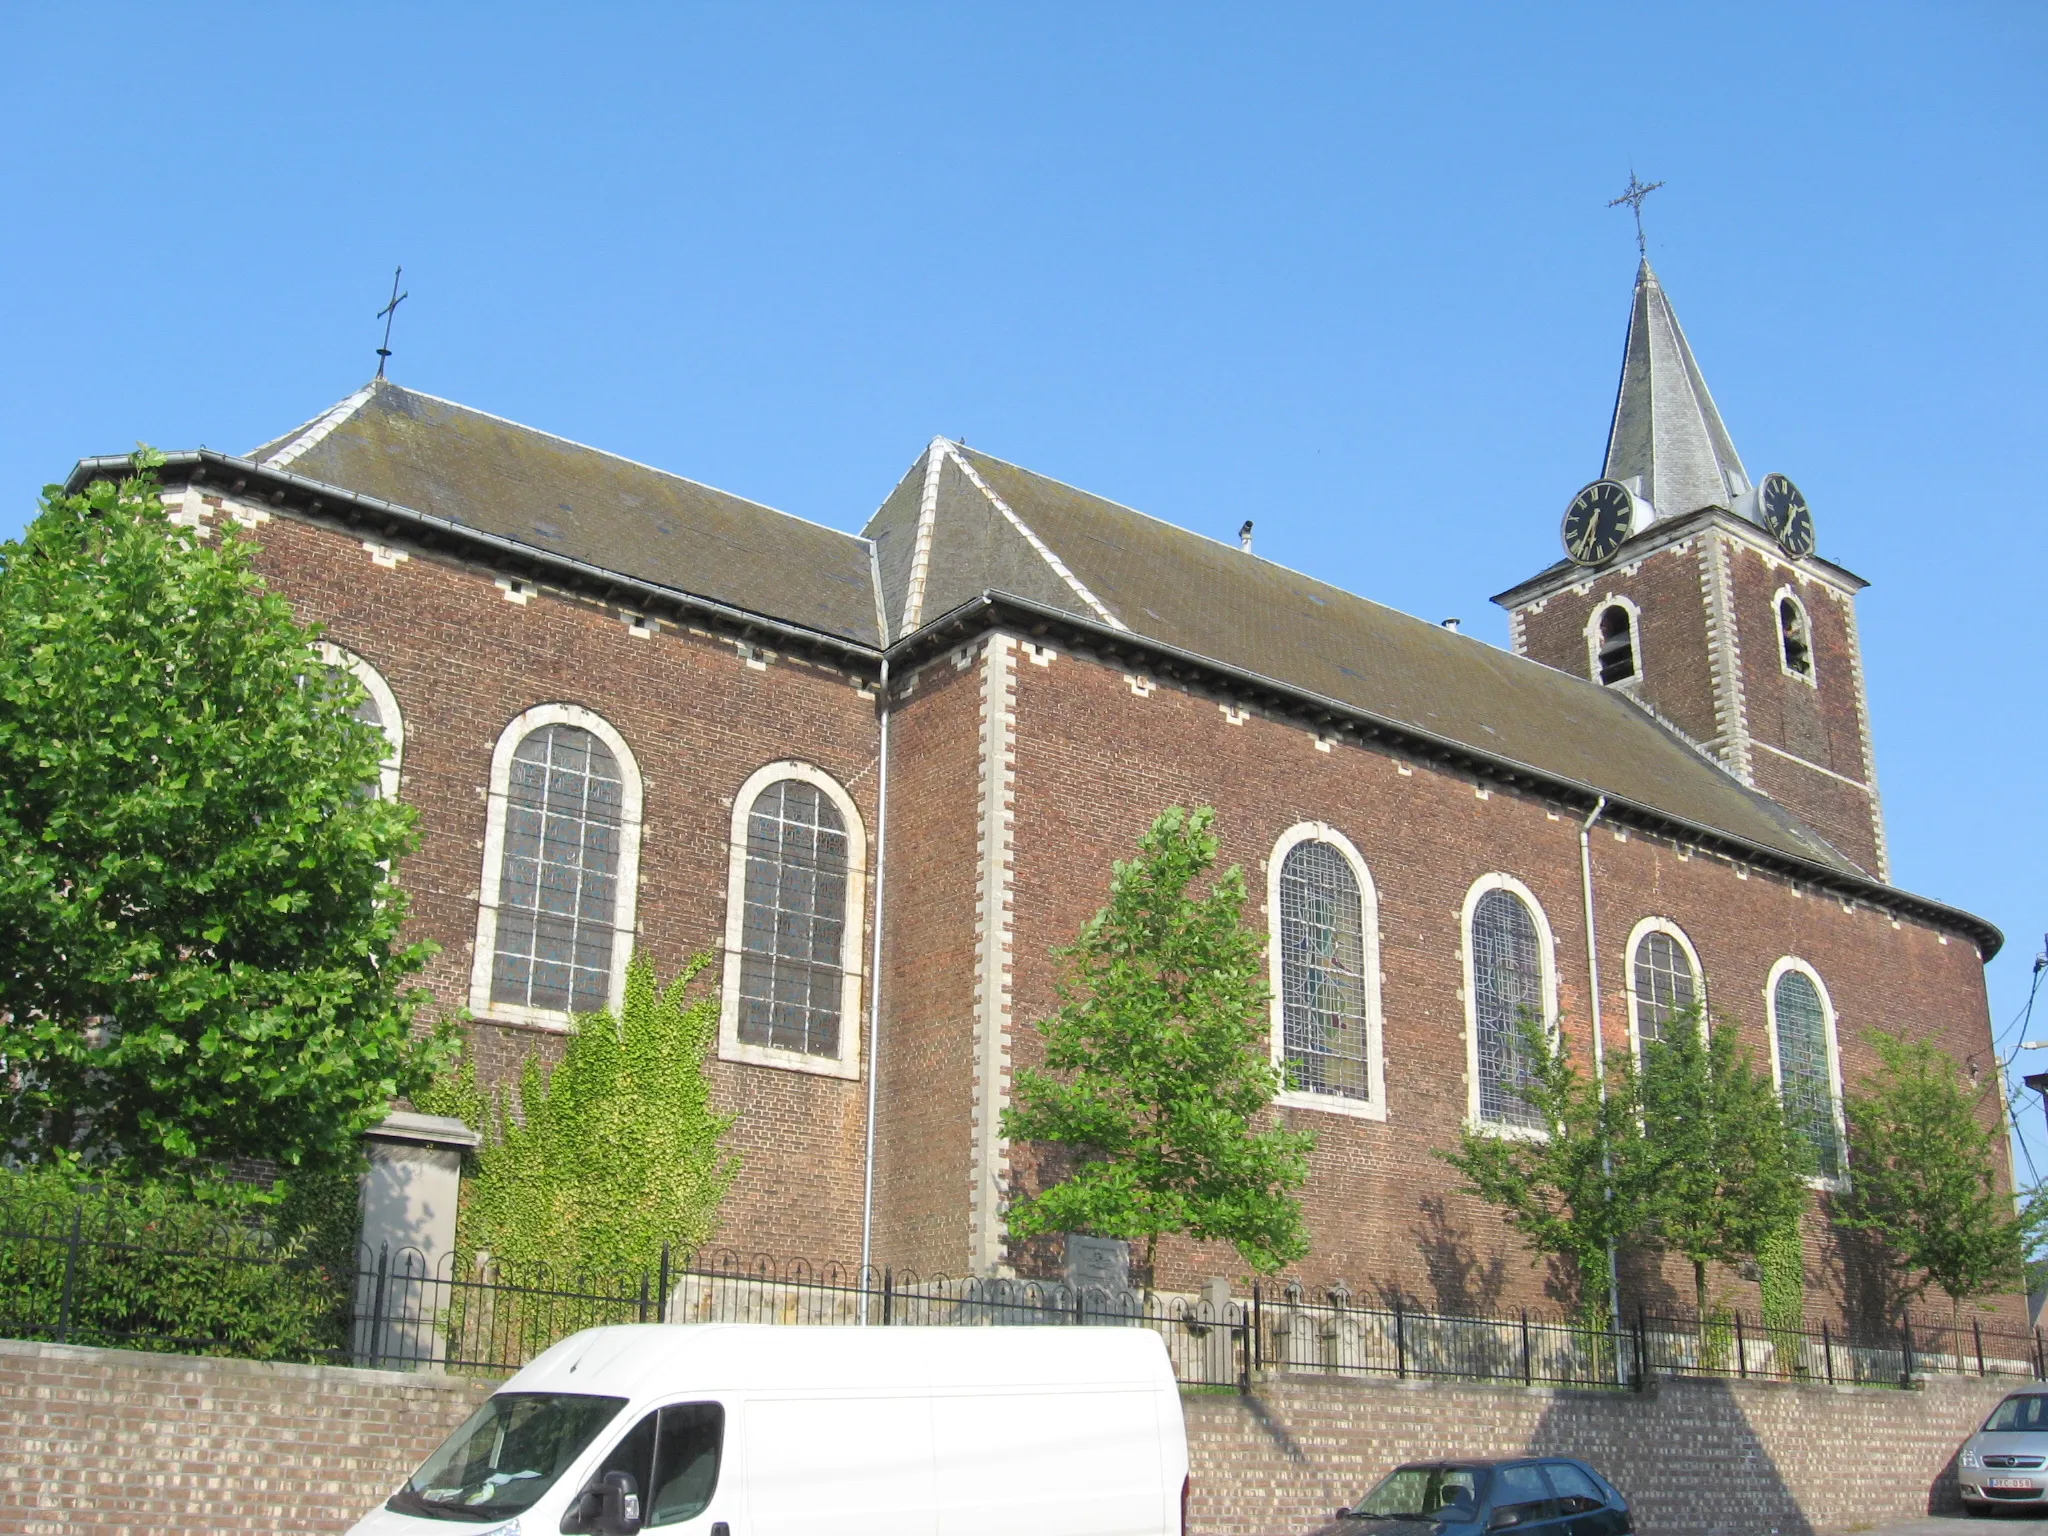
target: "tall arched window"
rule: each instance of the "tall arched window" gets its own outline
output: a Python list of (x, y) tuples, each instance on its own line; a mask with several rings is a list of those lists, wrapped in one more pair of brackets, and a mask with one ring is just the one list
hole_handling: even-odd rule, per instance
[(1542, 1119), (1523, 1096), (1533, 1068), (1521, 1029), (1525, 1019), (1547, 1030), (1554, 1026), (1553, 984), (1549, 967), (1547, 931), (1527, 890), (1503, 876), (1491, 876), (1481, 881), (1468, 901), (1466, 948), (1470, 1021), (1469, 1059), (1473, 1074), (1473, 1114), (1480, 1123), (1514, 1129), (1541, 1129)]
[(1778, 598), (1777, 607), (1781, 640), (1781, 662), (1785, 672), (1811, 683), (1814, 678), (1810, 626), (1803, 606), (1797, 597), (1784, 591)]
[(1616, 602), (1600, 612), (1597, 657), (1598, 679), (1603, 685), (1613, 685), (1633, 679), (1638, 673), (1633, 621), (1629, 609)]
[(609, 723), (575, 705), (548, 705), (527, 711), (507, 728), (494, 755), (486, 834), (486, 862), (471, 1006), (479, 1014), (556, 1025), (619, 1002), (631, 940), (641, 807), (640, 779), (630, 751)]
[(859, 943), (865, 844), (855, 806), (838, 783), (808, 763), (774, 763), (750, 778), (735, 800), (720, 1053), (734, 1059), (844, 1076), (857, 1075), (860, 994)]
[(1817, 976), (1800, 962), (1780, 960), (1769, 990), (1774, 1072), (1788, 1119), (1813, 1149), (1817, 1173), (1828, 1180), (1838, 1179), (1842, 1173), (1843, 1157), (1839, 1086), (1831, 1008)]
[(358, 718), (379, 728), (389, 744), (389, 752), (380, 767), (379, 792), (384, 799), (395, 799), (399, 791), (405, 733), (402, 715), (392, 690), (377, 669), (358, 655), (338, 645), (322, 641), (318, 647), (322, 662), (329, 668), (349, 673), (364, 687), (365, 697), (355, 711)]
[(1379, 1047), (1376, 893), (1361, 856), (1342, 834), (1320, 823), (1302, 823), (1282, 834), (1269, 861), (1269, 903), (1273, 973), (1273, 1058), (1284, 1075), (1283, 1102), (1379, 1118), (1384, 1114)]
[(1700, 1003), (1700, 985), (1695, 959), (1680, 935), (1668, 926), (1650, 920), (1638, 928), (1631, 961), (1630, 986), (1634, 1032), (1637, 1046), (1662, 1039), (1670, 1020)]

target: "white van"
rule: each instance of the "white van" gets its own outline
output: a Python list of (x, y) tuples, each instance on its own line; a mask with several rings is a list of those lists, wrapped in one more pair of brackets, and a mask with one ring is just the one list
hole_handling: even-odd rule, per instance
[(1176, 1536), (1184, 1536), (1188, 1462), (1178, 1389), (1161, 1338), (1147, 1329), (1104, 1327), (792, 1327), (713, 1324), (590, 1329), (558, 1343), (505, 1383), (388, 1501), (353, 1527), (353, 1536), (545, 1536), (561, 1531), (626, 1536), (645, 1527), (672, 1536)]

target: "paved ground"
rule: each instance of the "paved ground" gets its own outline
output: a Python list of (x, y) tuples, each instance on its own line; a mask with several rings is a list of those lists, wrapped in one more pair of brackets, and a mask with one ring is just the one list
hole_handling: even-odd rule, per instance
[[(2010, 1529), (2014, 1536), (2041, 1531), (2048, 1518), (2040, 1515), (2012, 1511), (1983, 1517), (1953, 1516), (1933, 1516), (1861, 1530), (1860, 1536), (1971, 1536), (1972, 1532), (1990, 1533)], [(1820, 1536), (1850, 1536), (1849, 1532), (1829, 1531)]]

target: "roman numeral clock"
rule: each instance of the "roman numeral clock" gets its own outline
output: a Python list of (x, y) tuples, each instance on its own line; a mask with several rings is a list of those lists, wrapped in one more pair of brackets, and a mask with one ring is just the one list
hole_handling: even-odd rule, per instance
[(1604, 479), (1591, 483), (1578, 492), (1569, 505), (1562, 520), (1561, 533), (1566, 554), (1574, 563), (1592, 567), (1610, 560), (1635, 528), (1635, 498), (1626, 486), (1616, 481)]

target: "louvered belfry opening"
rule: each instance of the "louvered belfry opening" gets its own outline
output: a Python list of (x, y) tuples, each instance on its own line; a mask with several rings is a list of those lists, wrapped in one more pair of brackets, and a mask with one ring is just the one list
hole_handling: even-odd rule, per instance
[(1632, 620), (1627, 609), (1614, 603), (1604, 610), (1600, 618), (1598, 659), (1599, 681), (1604, 685), (1610, 686), (1635, 678), (1638, 672)]

